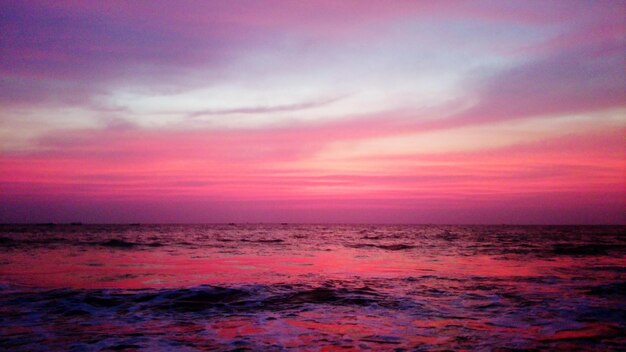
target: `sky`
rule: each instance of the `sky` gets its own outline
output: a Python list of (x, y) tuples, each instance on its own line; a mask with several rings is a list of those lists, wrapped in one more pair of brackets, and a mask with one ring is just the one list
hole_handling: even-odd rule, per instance
[(333, 1), (4, 1), (0, 2), (0, 222), (187, 223), (238, 222), (516, 224), (626, 224), (626, 1)]

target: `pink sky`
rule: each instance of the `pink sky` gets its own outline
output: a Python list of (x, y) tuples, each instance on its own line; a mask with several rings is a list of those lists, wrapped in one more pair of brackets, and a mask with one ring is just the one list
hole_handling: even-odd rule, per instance
[(119, 2), (32, 1), (0, 3), (0, 222), (307, 222), (601, 224), (626, 222), (626, 4), (618, 1), (471, 1), (418, 2), (414, 1), (245, 1)]

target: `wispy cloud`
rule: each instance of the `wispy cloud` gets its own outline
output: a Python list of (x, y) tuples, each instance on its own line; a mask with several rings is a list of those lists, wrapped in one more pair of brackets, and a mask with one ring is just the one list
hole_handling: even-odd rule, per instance
[(206, 116), (241, 114), (258, 114), (291, 112), (317, 108), (331, 104), (344, 98), (345, 97), (335, 97), (291, 104), (268, 106), (242, 107), (227, 109), (208, 109), (190, 112), (186, 114), (186, 117), (191, 118)]

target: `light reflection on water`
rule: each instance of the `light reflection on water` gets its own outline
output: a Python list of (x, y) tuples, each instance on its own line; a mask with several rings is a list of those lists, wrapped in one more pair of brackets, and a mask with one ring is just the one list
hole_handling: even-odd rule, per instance
[(105, 226), (87, 225), (83, 226), (4, 226), (0, 228), (0, 290), (0, 348), (33, 350), (60, 349), (94, 350), (107, 349), (185, 350), (286, 349), (311, 350), (349, 348), (364, 350), (463, 349), (582, 349), (619, 350), (625, 347), (626, 315), (626, 241), (622, 227), (397, 226), (348, 225), (193, 225)]

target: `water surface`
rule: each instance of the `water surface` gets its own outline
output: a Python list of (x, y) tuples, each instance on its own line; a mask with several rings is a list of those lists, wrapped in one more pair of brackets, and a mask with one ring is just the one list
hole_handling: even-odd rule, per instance
[(626, 345), (626, 238), (623, 227), (406, 226), (362, 225), (95, 225), (67, 226), (4, 225), (0, 227), (0, 349), (13, 350), (267, 350), (272, 351), (291, 350), (500, 350), (623, 350)]

